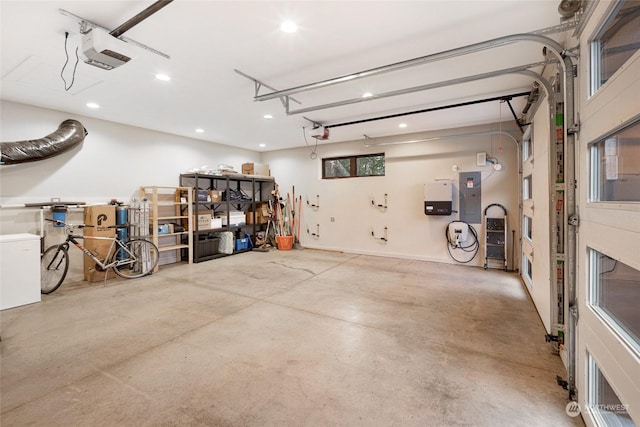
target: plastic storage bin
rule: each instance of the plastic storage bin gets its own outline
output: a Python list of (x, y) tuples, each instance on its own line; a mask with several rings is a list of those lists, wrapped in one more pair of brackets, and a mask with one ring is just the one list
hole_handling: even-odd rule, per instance
[(246, 250), (250, 248), (250, 239), (249, 237), (245, 237), (243, 238), (239, 238), (235, 240), (235, 251), (241, 251)]
[(197, 243), (198, 247), (198, 256), (208, 256), (217, 254), (219, 245), (220, 239), (216, 237), (204, 236), (198, 236), (200, 237)]

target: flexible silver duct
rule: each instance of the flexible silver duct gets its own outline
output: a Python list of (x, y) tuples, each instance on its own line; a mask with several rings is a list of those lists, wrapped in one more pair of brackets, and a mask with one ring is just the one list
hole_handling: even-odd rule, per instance
[(11, 142), (4, 142), (0, 143), (1, 153), (0, 163), (6, 165), (42, 160), (54, 156), (58, 155), (70, 149), (83, 142), (88, 133), (84, 127), (79, 121), (69, 119), (62, 122), (56, 131), (40, 139)]

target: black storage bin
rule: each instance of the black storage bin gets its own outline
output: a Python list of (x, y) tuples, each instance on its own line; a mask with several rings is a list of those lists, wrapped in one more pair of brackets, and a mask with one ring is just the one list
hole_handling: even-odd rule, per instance
[(219, 238), (214, 237), (210, 237), (207, 235), (201, 235), (197, 241), (198, 249), (198, 253), (197, 251), (199, 257), (213, 255), (218, 254)]

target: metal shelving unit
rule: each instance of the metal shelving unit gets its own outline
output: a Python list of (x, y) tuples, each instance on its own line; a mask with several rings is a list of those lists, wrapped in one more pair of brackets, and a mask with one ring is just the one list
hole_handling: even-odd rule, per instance
[[(216, 233), (227, 231), (233, 233), (235, 240), (244, 236), (245, 232), (254, 241), (257, 233), (266, 230), (267, 222), (257, 224), (259, 216), (255, 213), (260, 204), (268, 202), (271, 191), (275, 189), (275, 181), (273, 177), (268, 177), (237, 174), (228, 175), (180, 174), (180, 186), (192, 188), (195, 195), (192, 202), (193, 213), (196, 217), (204, 212), (212, 212), (217, 216), (226, 216), (226, 223), (218, 228), (202, 228), (195, 220), (193, 226), (192, 241), (194, 262), (205, 261), (229, 255), (220, 253), (213, 253), (212, 247), (207, 244), (209, 240), (213, 239)], [(243, 211), (247, 216), (245, 224), (231, 224), (231, 215), (232, 211)], [(205, 197), (212, 191), (220, 191), (223, 197), (218, 201), (206, 200)], [(234, 193), (239, 196), (244, 196), (243, 200), (231, 197)], [(237, 250), (234, 249), (233, 254), (244, 252), (250, 249)]]

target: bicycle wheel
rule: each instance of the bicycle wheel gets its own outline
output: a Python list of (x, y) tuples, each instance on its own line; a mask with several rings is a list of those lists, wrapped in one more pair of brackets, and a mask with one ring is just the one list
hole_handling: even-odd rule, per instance
[(119, 265), (113, 267), (115, 273), (124, 278), (136, 278), (144, 276), (151, 273), (158, 263), (158, 249), (155, 244), (150, 241), (143, 239), (135, 239), (123, 244), (132, 255), (126, 254), (122, 256), (122, 250), (116, 250), (113, 257), (112, 262), (118, 260)]
[(41, 257), (41, 294), (48, 294), (54, 291), (61, 285), (65, 278), (69, 267), (69, 261), (68, 252), (64, 247), (55, 245), (48, 248)]

